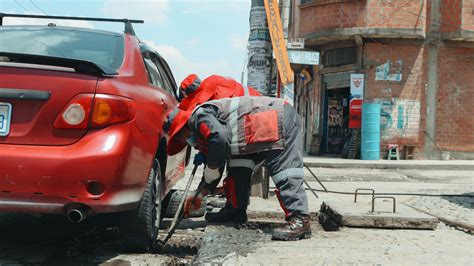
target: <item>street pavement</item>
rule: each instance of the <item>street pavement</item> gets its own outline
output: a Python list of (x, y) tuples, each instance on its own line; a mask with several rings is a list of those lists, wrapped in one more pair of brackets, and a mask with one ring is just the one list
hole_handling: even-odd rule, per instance
[[(250, 223), (242, 228), (208, 226), (200, 219), (186, 220), (172, 240), (171, 248), (146, 254), (128, 254), (123, 252), (118, 239), (117, 216), (93, 217), (78, 225), (68, 224), (62, 216), (41, 216), (25, 214), (0, 214), (0, 264), (62, 264), (66, 263), (81, 264), (126, 265), (192, 263), (257, 264), (356, 264), (441, 264), (474, 265), (473, 232), (451, 224), (474, 226), (473, 207), (473, 198), (448, 197), (397, 196), (397, 203), (413, 207), (441, 218), (447, 222), (440, 222), (436, 230), (402, 230), (343, 228), (335, 232), (325, 232), (315, 219), (312, 224), (313, 234), (312, 239), (293, 242), (271, 241), (271, 229), (278, 222), (283, 222), (283, 213), (273, 193), (268, 200), (252, 197), (249, 207)], [(472, 171), (464, 170), (371, 169), (351, 169), (311, 168), (327, 189), (337, 191), (352, 192), (357, 188), (371, 188), (380, 193), (396, 192), (413, 193), (472, 194), (474, 190), (474, 177)], [(316, 216), (323, 201), (353, 202), (353, 196), (320, 192), (317, 199), (307, 190), (310, 210)], [(309, 172), (305, 170), (305, 178), (313, 189), (323, 189)], [(380, 208), (390, 210), (390, 203), (381, 203)], [(187, 179), (178, 182), (177, 188), (184, 187)], [(361, 201), (370, 201), (369, 196), (360, 196)], [(193, 187), (197, 187), (200, 178), (196, 178)], [(196, 176), (203, 174), (201, 168)], [(192, 170), (188, 166), (187, 175)]]
[[(440, 218), (446, 222), (440, 222), (436, 230), (416, 230), (353, 228), (342, 227), (338, 232), (325, 232), (315, 220), (313, 224), (313, 235), (311, 239), (294, 242), (271, 241), (270, 231), (264, 227), (238, 230), (208, 225), (197, 261), (205, 263), (242, 264), (287, 264), (291, 265), (334, 264), (438, 264), (473, 265), (474, 261), (473, 242), (473, 232), (465, 227), (452, 226), (459, 224), (474, 227), (474, 199), (465, 197), (430, 197), (405, 195), (407, 196), (396, 196), (398, 204), (412, 207)], [(472, 171), (449, 170), (413, 170), (347, 169), (311, 168), (329, 191), (353, 192), (358, 188), (372, 188), (378, 193), (414, 193), (474, 195), (474, 177)], [(282, 217), (283, 215), (276, 198), (272, 195), (269, 200), (252, 197), (249, 212), (255, 221), (271, 217)], [(317, 213), (323, 201), (335, 201), (351, 204), (355, 196), (321, 192), (317, 192), (317, 199), (307, 190), (311, 213)], [(250, 244), (253, 248), (241, 248), (241, 241), (236, 243), (229, 240), (229, 235), (236, 239), (240, 239), (240, 234), (260, 236)], [(323, 189), (307, 170), (305, 178), (313, 189)], [(391, 202), (384, 202), (377, 208), (391, 210)], [(222, 254), (217, 247), (226, 245), (227, 254)], [(370, 196), (360, 196), (359, 201), (370, 201)], [(214, 250), (213, 254), (207, 250)]]

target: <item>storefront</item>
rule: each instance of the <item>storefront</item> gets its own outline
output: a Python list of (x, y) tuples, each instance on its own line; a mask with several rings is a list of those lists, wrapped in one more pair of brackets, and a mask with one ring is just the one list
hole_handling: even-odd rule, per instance
[(323, 154), (338, 156), (342, 155), (344, 147), (350, 138), (349, 121), (350, 86), (350, 72), (341, 73), (327, 74), (323, 76), (323, 119), (323, 128), (322, 140), (320, 149), (320, 153)]

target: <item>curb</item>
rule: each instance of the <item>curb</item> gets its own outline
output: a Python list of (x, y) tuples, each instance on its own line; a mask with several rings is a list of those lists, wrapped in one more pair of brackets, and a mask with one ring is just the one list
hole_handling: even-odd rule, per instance
[(303, 163), (309, 167), (316, 168), (325, 168), (364, 169), (394, 169), (417, 170), (455, 170), (474, 171), (474, 164), (404, 164), (382, 163), (367, 164), (365, 163), (342, 163), (334, 162), (330, 163), (324, 162), (308, 162), (306, 161)]
[[(285, 223), (285, 215), (283, 211), (280, 212), (270, 211), (269, 211), (247, 210), (247, 214), (249, 221), (255, 222), (259, 222), (264, 223), (270, 221), (274, 222), (277, 221), (283, 223)], [(317, 216), (318, 218), (319, 212), (317, 211), (310, 211), (309, 215), (310, 215), (312, 221), (317, 221)]]

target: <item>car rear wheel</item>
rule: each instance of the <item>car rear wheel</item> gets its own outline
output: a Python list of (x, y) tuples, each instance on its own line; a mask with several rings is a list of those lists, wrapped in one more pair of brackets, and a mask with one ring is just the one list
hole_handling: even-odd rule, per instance
[(133, 252), (147, 252), (154, 248), (158, 234), (159, 227), (161, 220), (161, 197), (162, 189), (161, 168), (159, 162), (155, 159), (148, 178), (148, 182), (139, 206), (136, 210), (128, 212), (122, 214), (120, 224), (120, 239), (126, 251)]

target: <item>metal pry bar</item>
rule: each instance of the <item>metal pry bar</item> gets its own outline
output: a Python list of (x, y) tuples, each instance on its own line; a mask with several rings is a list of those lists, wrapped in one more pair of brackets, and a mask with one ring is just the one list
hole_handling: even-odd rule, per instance
[(172, 221), (172, 223), (164, 240), (157, 239), (157, 242), (164, 246), (174, 233), (177, 227), (180, 223), (184, 217), (184, 212), (182, 212), (183, 207), (186, 200), (189, 189), (193, 180), (198, 167), (198, 165), (195, 165), (193, 169), (185, 189), (183, 198), (182, 198), (177, 211)]
[(124, 33), (126, 34), (135, 35), (132, 25), (132, 23), (144, 23), (144, 20), (119, 19), (106, 18), (86, 17), (59, 16), (40, 15), (20, 14), (16, 14), (0, 13), (0, 26), (4, 25), (3, 24), (3, 18), (6, 17), (29, 18), (47, 19), (70, 20), (92, 21), (107, 22), (120, 22), (125, 24)]
[(321, 186), (325, 191), (325, 192), (329, 192), (328, 191), (324, 185), (322, 183), (313, 172), (305, 163), (304, 165), (311, 174)]

